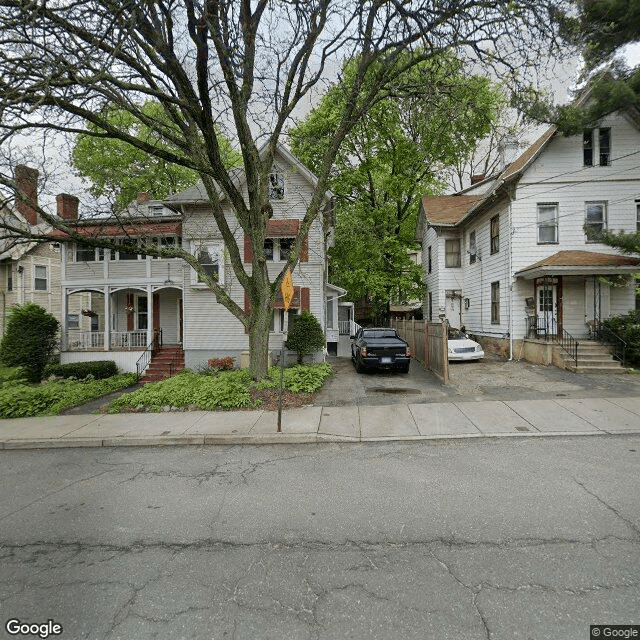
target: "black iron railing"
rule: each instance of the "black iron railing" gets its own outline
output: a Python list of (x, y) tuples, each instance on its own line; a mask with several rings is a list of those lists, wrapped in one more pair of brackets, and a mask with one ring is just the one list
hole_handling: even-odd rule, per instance
[(153, 353), (159, 349), (162, 345), (162, 329), (154, 332), (154, 336), (152, 341), (146, 348), (136, 363), (137, 376), (140, 377), (150, 363)]
[(561, 333), (552, 336), (553, 340), (574, 360), (576, 367), (578, 363), (578, 348), (579, 344), (577, 340), (570, 334), (562, 328)]
[(527, 325), (527, 337), (543, 337), (547, 339), (554, 336), (557, 331), (557, 322), (545, 315), (540, 316), (536, 315), (526, 317)]
[(178, 350), (180, 351), (177, 351), (172, 359), (169, 364), (169, 377), (173, 376), (177, 369), (178, 361), (181, 360), (183, 353), (182, 355), (182, 350)]
[(597, 340), (601, 343), (612, 347), (612, 356), (621, 361), (623, 367), (626, 366), (626, 359), (628, 344), (621, 336), (601, 322), (596, 322), (594, 328), (594, 333)]

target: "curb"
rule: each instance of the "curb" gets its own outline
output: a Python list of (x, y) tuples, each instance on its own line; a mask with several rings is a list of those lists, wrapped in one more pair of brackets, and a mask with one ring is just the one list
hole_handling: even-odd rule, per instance
[(254, 436), (194, 435), (172, 436), (155, 436), (92, 438), (19, 439), (0, 441), (0, 450), (25, 450), (38, 449), (122, 447), (163, 446), (195, 446), (298, 444), (314, 444), (349, 443), (353, 444), (391, 442), (453, 441), (485, 439), (489, 440), (521, 438), (529, 438), (640, 435), (640, 430), (601, 431), (534, 432), (420, 435), (416, 436), (385, 436), (365, 438), (330, 434), (262, 434)]

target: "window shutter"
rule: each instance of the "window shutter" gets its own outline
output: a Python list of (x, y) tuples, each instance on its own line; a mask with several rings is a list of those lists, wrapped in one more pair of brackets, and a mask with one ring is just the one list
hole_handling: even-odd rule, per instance
[(253, 257), (251, 243), (251, 237), (245, 234), (244, 239), (244, 263), (252, 263)]
[(300, 307), (302, 311), (310, 310), (310, 289), (307, 287), (302, 287), (301, 290), (301, 294)]

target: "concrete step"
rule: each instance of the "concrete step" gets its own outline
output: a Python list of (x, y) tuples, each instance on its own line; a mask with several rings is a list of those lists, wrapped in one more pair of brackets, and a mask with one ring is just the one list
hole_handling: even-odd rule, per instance
[(624, 368), (619, 364), (617, 365), (613, 364), (608, 366), (604, 365), (580, 365), (576, 368), (572, 370), (577, 373), (590, 374), (620, 374), (625, 372)]

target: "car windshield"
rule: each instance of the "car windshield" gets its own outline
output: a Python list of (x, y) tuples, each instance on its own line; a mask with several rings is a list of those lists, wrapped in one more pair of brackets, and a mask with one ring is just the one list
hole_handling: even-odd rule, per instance
[(362, 338), (397, 338), (396, 330), (384, 329), (376, 329), (374, 330), (364, 330), (362, 334)]
[(462, 330), (455, 328), (449, 328), (448, 335), (448, 339), (453, 340), (458, 340), (467, 339), (467, 335)]

